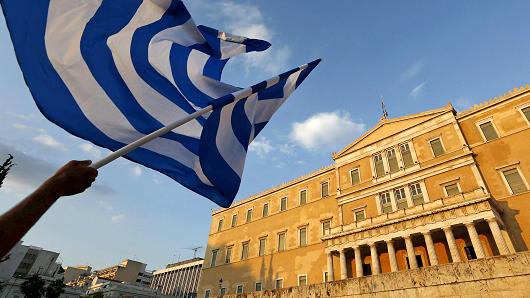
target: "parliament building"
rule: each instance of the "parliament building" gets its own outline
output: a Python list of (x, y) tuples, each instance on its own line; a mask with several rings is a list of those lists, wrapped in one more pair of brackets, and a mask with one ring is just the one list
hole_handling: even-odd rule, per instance
[(333, 164), (233, 204), (230, 208), (214, 211), (199, 289), (199, 298), (228, 294), (236, 294), (321, 283), (359, 277), (493, 257), (527, 251), (530, 244), (530, 152), (530, 88), (525, 86), (459, 113), (450, 104), (440, 108), (397, 118), (382, 118), (379, 123), (341, 151), (333, 154)]

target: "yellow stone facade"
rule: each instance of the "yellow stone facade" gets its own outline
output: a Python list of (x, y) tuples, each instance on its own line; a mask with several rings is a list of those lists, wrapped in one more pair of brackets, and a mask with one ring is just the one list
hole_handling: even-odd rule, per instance
[(422, 113), (391, 119), (383, 119), (374, 127), (341, 151), (333, 155), (334, 164), (236, 203), (230, 208), (214, 211), (199, 289), (199, 297), (252, 292), (392, 272), (404, 271), (420, 267), (433, 266), (525, 251), (530, 240), (530, 188), (526, 179), (530, 177), (530, 154), (526, 153), (530, 144), (530, 87), (516, 89), (502, 96), (457, 114), (451, 105)]

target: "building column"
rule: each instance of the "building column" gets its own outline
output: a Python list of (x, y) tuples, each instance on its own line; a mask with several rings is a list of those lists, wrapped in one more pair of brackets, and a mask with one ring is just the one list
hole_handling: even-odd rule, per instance
[(363, 268), (361, 251), (359, 246), (355, 246), (354, 249), (355, 257), (356, 273), (356, 277), (362, 277), (363, 275)]
[(328, 281), (333, 281), (334, 279), (334, 275), (333, 262), (332, 253), (331, 251), (327, 253), (327, 263), (328, 277)]
[(339, 250), (340, 258), (340, 271), (341, 269), (340, 278), (343, 279), (347, 279), (347, 270), (346, 261), (345, 248)]
[(477, 232), (475, 226), (473, 222), (468, 222), (470, 223), (465, 223), (472, 245), (476, 254), (477, 258), (484, 258), (485, 256), (484, 250)]
[(423, 233), (425, 241), (427, 248), (428, 255), (429, 257), (429, 261), (431, 266), (435, 266), (438, 265), (438, 260), (435, 249), (433, 241), (431, 236), (430, 231), (428, 231)]
[(398, 270), (397, 261), (394, 247), (392, 239), (386, 241), (388, 254), (389, 254), (389, 258), (390, 262), (391, 272), (397, 272)]
[(487, 221), (495, 241), (500, 254), (503, 255), (509, 254), (509, 250), (505, 240), (502, 234), (496, 218), (488, 218)]
[(375, 243), (372, 243), (371, 245), (370, 243), (371, 262), (372, 271), (372, 275), (377, 275), (381, 273), (380, 265), (379, 261), (379, 257), (377, 252), (377, 248)]
[(414, 205), (410, 191), (410, 187), (408, 184), (404, 186), (405, 193), (407, 202), (408, 208), (415, 206)]
[(397, 202), (395, 198), (395, 195), (394, 190), (389, 190), (389, 193), (391, 201), (392, 211), (396, 211), (398, 210), (397, 206)]
[(406, 246), (407, 254), (409, 261), (410, 269), (417, 269), (418, 267), (416, 256), (413, 245), (410, 235), (406, 235), (408, 236), (404, 236), (404, 238)]
[(461, 258), (457, 248), (455, 239), (452, 230), (451, 226), (447, 227), (444, 227), (443, 230), (445, 234), (448, 245), (451, 255), (453, 263), (456, 262), (461, 262)]

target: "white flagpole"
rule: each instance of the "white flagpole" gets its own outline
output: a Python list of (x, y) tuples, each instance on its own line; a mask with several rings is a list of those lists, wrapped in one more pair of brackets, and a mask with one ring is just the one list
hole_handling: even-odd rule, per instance
[(113, 152), (107, 156), (96, 162), (90, 165), (94, 168), (98, 169), (118, 158), (147, 143), (156, 138), (161, 136), (186, 123), (197, 118), (202, 115), (207, 113), (213, 110), (213, 106), (210, 105), (187, 116), (153, 132)]

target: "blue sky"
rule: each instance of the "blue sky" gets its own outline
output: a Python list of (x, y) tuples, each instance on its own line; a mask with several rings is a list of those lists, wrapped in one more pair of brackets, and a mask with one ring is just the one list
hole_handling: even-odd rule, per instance
[[(236, 59), (227, 66), (223, 80), (241, 86), (247, 86), (316, 58), (322, 58), (323, 62), (281, 108), (250, 148), (238, 200), (332, 163), (331, 153), (339, 150), (378, 122), (381, 115), (379, 97), (383, 95), (391, 118), (443, 106), (452, 101), (457, 111), (504, 93), (514, 87), (530, 83), (530, 22), (527, 15), (530, 5), (529, 1), (313, 1), (276, 1), (195, 0), (185, 1), (196, 22), (230, 32), (269, 40), (274, 45), (265, 53)], [(96, 185), (90, 191), (74, 197), (62, 198), (24, 238), (26, 243), (60, 252), (63, 265), (87, 264), (97, 268), (114, 264), (125, 258), (133, 258), (147, 263), (149, 269), (157, 269), (172, 261), (191, 257), (193, 253), (186, 248), (206, 245), (211, 210), (218, 207), (157, 172), (121, 159), (102, 169)], [(3, 17), (0, 18), (0, 159), (12, 152), (17, 164), (0, 192), (0, 212), (7, 210), (26, 195), (59, 166), (70, 159), (98, 159), (108, 152), (68, 134), (45, 120), (36, 107), (24, 83), (13, 52)]]

